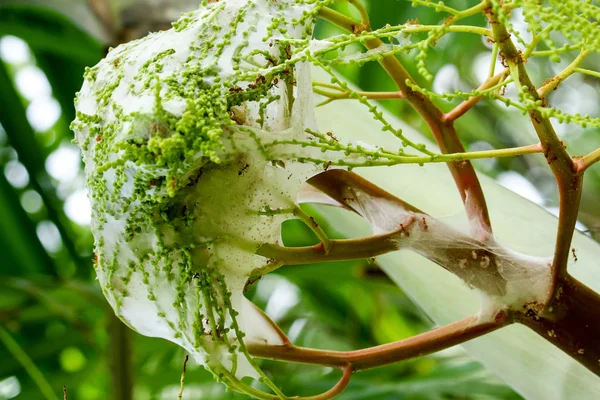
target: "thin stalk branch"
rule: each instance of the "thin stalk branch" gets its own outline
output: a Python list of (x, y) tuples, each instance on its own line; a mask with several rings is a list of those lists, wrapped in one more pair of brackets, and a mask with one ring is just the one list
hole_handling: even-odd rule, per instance
[[(582, 180), (573, 161), (560, 140), (548, 118), (544, 118), (538, 109), (534, 108), (528, 110), (531, 121), (544, 149), (544, 154), (556, 179), (559, 191), (559, 215), (558, 230), (553, 261), (551, 268), (552, 282), (546, 301), (546, 307), (556, 294), (556, 287), (558, 280), (566, 276), (570, 247), (578, 213), (582, 186)], [(498, 44), (509, 67), (513, 79), (522, 92), (536, 102), (541, 102), (540, 97), (526, 70), (523, 58), (511, 40), (511, 36), (503, 23), (499, 21), (493, 7), (487, 7), (485, 13), (494, 33), (494, 39)]]
[(542, 98), (546, 97), (549, 93), (557, 88), (560, 83), (561, 83), (576, 71), (577, 68), (580, 64), (590, 52), (590, 51), (586, 49), (581, 52), (573, 61), (573, 62), (562, 71), (554, 77), (545, 82), (537, 91), (539, 97)]
[(294, 210), (294, 215), (303, 222), (313, 231), (320, 241), (323, 247), (325, 254), (328, 254), (331, 247), (331, 241), (329, 238), (312, 216), (309, 215), (300, 208), (300, 206), (296, 206)]
[(189, 355), (186, 355), (183, 365), (183, 368), (180, 380), (180, 389), (178, 393), (178, 400), (182, 400), (183, 398), (185, 380), (187, 363), (189, 359)]
[(587, 155), (583, 157), (578, 159), (575, 161), (577, 168), (578, 173), (582, 173), (588, 168), (594, 164), (600, 161), (600, 148), (598, 148)]
[[(464, 101), (449, 112), (443, 116), (443, 122), (450, 122), (454, 121), (467, 112), (477, 104), (484, 96), (483, 95), (479, 96), (474, 96)], [(476, 91), (480, 91), (488, 89), (498, 84), (508, 75), (509, 71), (506, 70), (488, 79), (480, 85), (480, 86)]]
[(357, 95), (364, 98), (374, 100), (389, 100), (402, 99), (404, 98), (401, 92), (368, 92), (358, 91), (354, 92), (346, 91), (342, 91), (335, 93), (323, 90), (317, 87), (313, 87), (313, 92), (323, 96), (328, 97), (327, 102), (334, 100), (354, 99), (353, 94)]
[[(416, 84), (408, 72), (396, 57), (392, 55), (383, 58), (380, 63), (387, 73), (394, 81), (407, 100), (427, 123), (438, 145), (443, 153), (461, 153), (465, 151), (457, 135), (452, 122), (444, 122), (442, 113), (428, 97), (419, 92), (412, 89), (407, 83)], [(478, 179), (470, 162), (451, 162), (447, 164), (452, 174), (471, 221), (474, 221), (472, 228), (474, 234), (483, 239), (487, 238), (491, 232), (491, 224), (483, 192)], [(331, 9), (325, 7), (319, 10), (319, 16), (356, 34), (368, 29), (353, 20)], [(364, 44), (368, 49), (374, 49), (384, 45), (380, 38), (366, 40)]]
[(355, 9), (359, 12), (361, 19), (362, 24), (365, 26), (370, 28), (370, 18), (368, 12), (365, 7), (363, 3), (359, 0), (348, 0), (349, 3), (353, 5)]
[[(467, 25), (447, 25), (444, 30), (447, 33), (468, 33), (475, 34), (486, 37), (491, 37), (493, 32), (489, 29), (475, 26)], [(437, 25), (411, 25), (402, 30), (403, 33), (416, 33), (427, 32), (432, 31), (440, 27)]]
[(492, 54), (491, 61), (489, 69), (488, 77), (491, 78), (495, 75), (495, 71), (499, 48), (497, 43), (494, 43), (492, 50)]
[(564, 46), (561, 48), (553, 50), (546, 50), (534, 51), (529, 54), (530, 57), (547, 57), (562, 53), (564, 53), (580, 49), (584, 46), (580, 43), (576, 44), (568, 44)]
[(423, 6), (432, 7), (436, 9), (436, 11), (444, 11), (452, 15), (455, 21), (461, 19), (477, 14), (485, 8), (485, 3), (480, 3), (468, 9), (460, 11), (445, 5), (441, 2), (435, 3), (427, 1), (419, 0), (414, 0), (415, 3)]
[(597, 78), (600, 78), (600, 72), (582, 68), (575, 68), (575, 72), (577, 72), (588, 75), (593, 76)]
[(504, 327), (512, 322), (504, 312), (500, 312), (493, 321), (481, 321), (478, 316), (473, 316), (419, 335), (392, 343), (354, 351), (332, 351), (299, 347), (291, 345), (277, 346), (272, 346), (260, 344), (252, 344), (248, 346), (249, 353), (255, 357), (339, 368), (350, 365), (354, 371), (364, 370), (430, 354), (470, 340)]
[(553, 27), (552, 25), (548, 25), (541, 33), (542, 34), (534, 35), (534, 36), (529, 44), (523, 53), (523, 58), (527, 58), (534, 52), (535, 48), (540, 41), (542, 40), (543, 36), (551, 31), (552, 31)]
[[(360, 156), (369, 157), (367, 161), (347, 161), (343, 159), (337, 160), (335, 157), (330, 159), (319, 159), (311, 157), (303, 157), (303, 160), (315, 163), (327, 163), (330, 165), (352, 167), (390, 166), (404, 164), (415, 164), (459, 162), (469, 160), (478, 159), (510, 157), (538, 153), (542, 153), (543, 149), (539, 143), (535, 144), (512, 148), (487, 150), (481, 151), (459, 153), (443, 154), (435, 154), (423, 156), (411, 155), (398, 155), (380, 151), (371, 151), (367, 150), (357, 151), (348, 150), (344, 147), (337, 144), (322, 143), (307, 141), (284, 140), (265, 144), (265, 148), (280, 145), (293, 144), (323, 149), (331, 151), (348, 151), (352, 154)], [(293, 156), (290, 154), (285, 154), (285, 156)]]
[(57, 396), (53, 391), (52, 387), (35, 364), (23, 349), (4, 327), (0, 323), (0, 340), (12, 356), (18, 361), (42, 394), (47, 400), (58, 400)]
[(445, 5), (445, 4), (441, 2), (437, 3), (429, 2), (431, 1), (417, 0), (413, 0), (414, 3), (419, 5), (428, 7), (435, 8), (436, 12), (443, 11), (449, 14), (455, 15), (459, 14), (460, 11)]

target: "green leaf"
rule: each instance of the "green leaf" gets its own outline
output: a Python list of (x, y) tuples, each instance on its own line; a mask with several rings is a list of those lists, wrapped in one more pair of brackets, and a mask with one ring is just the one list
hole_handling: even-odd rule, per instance
[(30, 177), (31, 186), (39, 193), (46, 207), (49, 219), (56, 225), (62, 238), (63, 242), (73, 261), (81, 261), (72, 241), (73, 235), (70, 228), (70, 222), (64, 213), (61, 202), (56, 194), (55, 188), (51, 186), (51, 182), (44, 165), (45, 157), (38, 145), (34, 132), (29, 124), (23, 104), (16, 90), (3, 62), (0, 62), (0, 98), (4, 104), (0, 109), (0, 121), (6, 132), (10, 143), (18, 154), (19, 160), (27, 170)]
[[(533, 332), (522, 326), (514, 325), (472, 341), (463, 346), (468, 352), (527, 398), (548, 400), (569, 398), (588, 399), (600, 397), (600, 381), (593, 373)], [(479, 297), (457, 278), (427, 259), (407, 250), (379, 257), (378, 264), (437, 324), (446, 324), (478, 312)], [(489, 207), (495, 234), (498, 241), (526, 254), (548, 257), (552, 256), (557, 226), (556, 218), (540, 207), (504, 188), (485, 176), (480, 176)], [(439, 217), (463, 212), (461, 201), (448, 171), (444, 165), (402, 165), (393, 167), (355, 169), (356, 172), (400, 198), (434, 216)], [(401, 146), (393, 136), (380, 130), (364, 107), (357, 103), (338, 101), (317, 109), (317, 121), (321, 130), (333, 132), (338, 138), (351, 141), (366, 140), (370, 143), (388, 148)], [(573, 243), (579, 260), (568, 269), (574, 277), (596, 291), (600, 291), (600, 245), (577, 231)], [(323, 206), (317, 208), (326, 219), (342, 233), (348, 236), (368, 233), (358, 219), (343, 210)], [(421, 142), (425, 141), (418, 133), (390, 114), (384, 117), (399, 126), (410, 139)], [(315, 71), (314, 80), (326, 79), (321, 71)]]
[(62, 14), (45, 7), (23, 4), (0, 4), (0, 36), (11, 35), (17, 36), (25, 40), (34, 51), (44, 51), (65, 56), (69, 59), (88, 65), (95, 63), (103, 51), (103, 46), (96, 40), (78, 28)]
[(0, 275), (18, 275), (42, 273), (51, 273), (54, 268), (53, 263), (38, 239), (34, 224), (21, 206), (19, 199), (14, 189), (6, 179), (3, 171), (0, 170), (0, 210), (2, 210), (2, 218), (0, 218), (0, 252), (2, 259), (0, 263)]

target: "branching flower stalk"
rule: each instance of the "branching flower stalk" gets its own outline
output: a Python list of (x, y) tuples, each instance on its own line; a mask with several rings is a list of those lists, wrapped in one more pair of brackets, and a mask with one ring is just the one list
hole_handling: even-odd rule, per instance
[[(415, 0), (412, 5), (430, 7), (450, 16), (440, 25), (421, 25), (414, 21), (372, 30), (368, 13), (361, 0), (347, 0), (360, 14), (360, 22), (331, 9), (329, 0), (229, 0), (203, 3), (199, 9), (183, 15), (172, 29), (114, 48), (102, 62), (86, 71), (84, 85), (76, 100), (77, 118), (72, 125), (83, 152), (93, 211), (93, 230), (96, 241), (96, 270), (104, 294), (120, 319), (143, 335), (166, 338), (184, 348), (230, 389), (261, 399), (289, 399), (263, 372), (254, 357), (334, 367), (343, 371), (339, 382), (326, 392), (305, 399), (327, 400), (343, 392), (354, 372), (431, 353), (464, 342), (516, 322), (526, 324), (600, 376), (600, 317), (584, 305), (600, 305), (600, 297), (567, 274), (567, 262), (586, 168), (600, 160), (599, 149), (573, 160), (556, 134), (550, 119), (600, 127), (599, 119), (569, 114), (548, 106), (548, 94), (575, 72), (597, 77), (599, 73), (582, 67), (587, 55), (600, 51), (600, 41), (588, 35), (600, 10), (588, 2), (567, 1), (572, 8), (553, 2), (550, 8), (525, 0), (505, 2), (485, 0), (464, 11), (426, 0)], [(278, 326), (242, 295), (247, 285), (262, 275), (287, 265), (371, 258), (401, 249), (412, 250), (445, 268), (481, 295), (479, 314), (403, 341), (347, 353), (295, 347)], [(554, 257), (538, 258), (518, 253), (495, 242), (484, 195), (470, 160), (533, 154), (543, 153), (556, 178), (560, 194), (560, 212)], [(447, 162), (471, 223), (471, 234), (462, 233), (345, 169)], [(494, 41), (489, 78), (473, 91), (438, 94), (417, 84), (396, 55), (414, 55), (421, 76), (432, 78), (426, 67), (427, 52), (441, 37), (456, 33), (476, 34)], [(466, 153), (453, 123), (486, 98), (517, 108), (529, 116), (541, 142), (527, 146)], [(320, 132), (314, 118), (313, 94), (326, 98), (321, 105), (338, 100), (357, 101), (368, 109), (376, 124), (399, 140), (395, 149), (371, 145), (367, 131), (363, 142), (351, 143), (337, 139), (335, 132)], [(311, 186), (310, 200), (349, 209), (368, 221), (374, 234), (364, 238), (333, 240), (298, 205), (299, 192)], [(387, 120), (374, 100), (400, 100), (411, 105), (428, 125), (441, 152), (410, 140)], [(334, 72), (337, 65), (378, 62), (398, 86), (398, 92), (357, 92)], [(559, 57), (576, 48), (578, 54), (564, 70), (536, 89), (524, 65), (528, 57)], [(318, 236), (320, 244), (290, 249), (280, 244), (281, 223), (290, 217), (300, 219)], [(316, 41), (311, 35), (317, 18), (334, 23), (349, 32)], [(521, 8), (534, 36), (527, 44), (510, 22), (510, 11)], [(490, 26), (456, 25), (458, 21), (477, 14), (485, 15)], [(324, 69), (331, 82), (311, 82), (310, 67)], [(463, 99), (449, 112), (442, 112), (441, 101)], [(563, 34), (565, 41), (559, 48), (549, 36), (553, 31)], [(501, 94), (508, 86), (517, 88), (518, 100)], [(260, 389), (241, 380), (248, 376), (262, 382)], [(505, 70), (495, 73), (496, 55), (504, 62)], [(574, 23), (565, 25), (557, 16), (569, 14)], [(344, 52), (354, 44), (363, 45), (364, 51)], [(518, 51), (513, 36), (525, 52)]]
[[(465, 151), (459, 140), (452, 123), (444, 122), (443, 114), (428, 97), (413, 89), (415, 83), (404, 67), (394, 55), (389, 55), (378, 60), (382, 66), (394, 81), (405, 98), (422, 117), (428, 125), (438, 145), (443, 153), (461, 153)], [(449, 162), (448, 166), (459, 189), (463, 201), (466, 205), (469, 218), (472, 222), (473, 232), (483, 238), (491, 234), (491, 225), (487, 208), (482, 190), (474, 170), (470, 163), (463, 163)], [(360, 23), (326, 8), (321, 10), (322, 17), (356, 34), (361, 34), (370, 30), (370, 26), (364, 22)], [(368, 49), (377, 49), (385, 45), (380, 38), (375, 38), (363, 42)]]

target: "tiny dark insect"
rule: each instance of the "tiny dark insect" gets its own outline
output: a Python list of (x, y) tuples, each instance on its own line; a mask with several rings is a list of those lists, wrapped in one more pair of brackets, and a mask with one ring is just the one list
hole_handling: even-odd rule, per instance
[(195, 177), (190, 177), (189, 180), (188, 186), (195, 185), (197, 184), (199, 180), (203, 173), (203, 172), (204, 171), (200, 170), (199, 171)]
[(577, 257), (575, 248), (572, 248), (571, 250), (574, 260), (574, 262), (577, 262), (578, 258)]
[(262, 275), (258, 276), (249, 278), (249, 279), (246, 283), (243, 290), (244, 293), (247, 293), (248, 288), (253, 284), (258, 281), (262, 279)]
[(403, 232), (406, 237), (410, 236), (410, 232), (408, 231), (404, 225), (405, 224), (400, 224), (400, 228), (402, 232), (402, 234)]
[(333, 134), (331, 131), (327, 132), (326, 135), (330, 137), (332, 139), (337, 142), (339, 141)]
[(245, 171), (249, 168), (249, 164), (245, 164), (245, 166), (238, 171), (238, 176), (242, 176)]

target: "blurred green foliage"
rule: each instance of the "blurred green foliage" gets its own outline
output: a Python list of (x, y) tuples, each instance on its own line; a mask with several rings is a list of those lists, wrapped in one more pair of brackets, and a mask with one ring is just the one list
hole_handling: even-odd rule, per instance
[[(48, 160), (62, 149), (69, 148), (72, 134), (67, 127), (74, 116), (73, 99), (82, 82), (83, 68), (94, 64), (104, 55), (105, 47), (62, 15), (43, 7), (0, 3), (0, 35), (5, 50), (7, 38), (26, 42), (26, 59), (14, 60), (4, 53), (0, 67), (0, 326), (5, 333), (0, 336), (0, 399), (47, 399), (42, 391), (46, 381), (56, 398), (61, 398), (64, 384), (71, 399), (129, 399), (127, 386), (133, 384), (133, 399), (176, 399), (185, 353), (176, 346), (159, 339), (143, 337), (123, 328), (112, 314), (95, 281), (92, 265), (92, 238), (87, 224), (68, 217), (78, 203), (68, 202), (83, 187), (82, 167), (66, 179), (51, 173)], [(362, 348), (408, 337), (431, 328), (431, 323), (393, 283), (373, 265), (359, 261), (284, 268), (253, 285), (247, 296), (267, 311), (296, 344), (307, 346), (343, 350)], [(342, 399), (518, 399), (518, 395), (457, 348), (432, 356), (357, 374)], [(465, 145), (500, 147), (526, 144), (527, 136), (511, 123), (515, 112), (484, 102), (457, 124)], [(431, 50), (427, 66), (434, 73), (446, 68), (458, 73), (449, 77), (475, 88), (474, 59), (491, 50), (477, 36), (452, 35)], [(308, 395), (323, 391), (335, 383), (338, 377), (336, 370), (265, 361), (264, 369), (285, 392)], [(61, 113), (49, 128), (40, 130), (32, 122), (37, 98), (24, 95), (17, 76), (31, 67), (40, 68), (49, 83), (53, 101), (60, 106)], [(441, 17), (431, 9), (411, 7), (410, 1), (379, 0), (368, 3), (374, 27), (417, 19), (423, 23), (438, 23)], [(496, 176), (507, 170), (515, 170), (533, 181), (546, 199), (546, 206), (556, 205), (556, 195), (551, 175), (522, 158), (477, 164), (483, 172)], [(224, 391), (203, 368), (189, 363), (184, 399), (223, 399), (240, 397)], [(596, 165), (587, 175), (581, 218), (590, 229), (599, 226), (600, 169)], [(361, 68), (347, 68), (339, 71), (366, 90), (395, 90), (390, 80), (377, 65), (370, 63)], [(290, 246), (312, 244), (316, 240), (305, 226), (295, 220), (284, 223), (284, 242)], [(563, 136), (569, 147), (583, 152), (600, 146), (599, 131), (590, 129)], [(383, 105), (426, 134), (426, 127), (404, 103), (387, 101)], [(317, 36), (330, 34), (333, 26), (319, 22)], [(410, 73), (419, 77), (413, 59), (402, 57)], [(598, 92), (598, 82), (586, 79), (585, 83)], [(535, 65), (535, 70), (552, 69), (550, 65)], [(420, 83), (430, 87), (434, 84), (418, 77)], [(473, 1), (455, 1), (457, 8)], [(326, 230), (335, 237), (334, 226)], [(446, 111), (453, 104), (440, 104)]]

